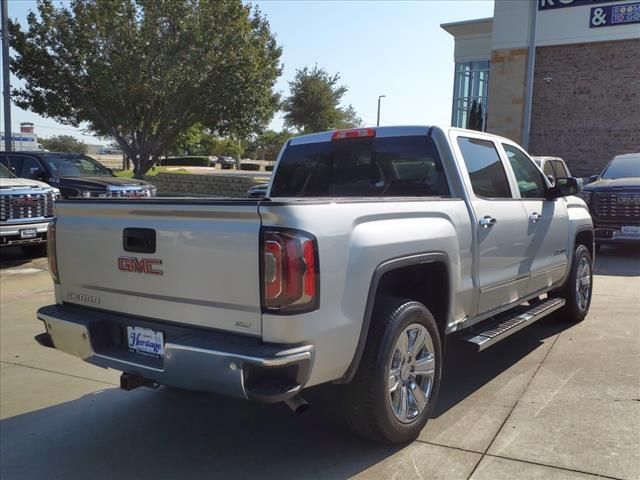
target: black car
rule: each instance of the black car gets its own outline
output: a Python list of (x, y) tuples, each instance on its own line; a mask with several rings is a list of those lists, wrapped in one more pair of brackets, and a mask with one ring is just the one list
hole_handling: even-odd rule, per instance
[(589, 207), (594, 222), (596, 249), (602, 244), (609, 244), (630, 243), (640, 245), (640, 153), (634, 153), (616, 156), (607, 166), (601, 175), (592, 177), (592, 182), (584, 186), (581, 195)]
[(265, 198), (268, 187), (268, 184), (264, 183), (266, 184), (259, 184), (252, 187), (247, 191), (247, 196), (250, 198)]
[(59, 188), (62, 198), (81, 197), (148, 197), (155, 196), (157, 192), (156, 187), (142, 180), (122, 178), (116, 177), (111, 170), (105, 167), (94, 159), (83, 154), (69, 153), (35, 152), (0, 152), (0, 162), (18, 177), (43, 181), (54, 187)]
[(232, 169), (235, 167), (236, 163), (235, 159), (229, 156), (220, 156), (222, 157), (218, 157), (217, 163), (221, 166), (221, 169)]

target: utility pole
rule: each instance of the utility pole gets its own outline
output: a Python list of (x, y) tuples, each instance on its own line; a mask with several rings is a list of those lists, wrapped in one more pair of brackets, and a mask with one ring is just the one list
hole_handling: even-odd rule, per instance
[(378, 95), (378, 99), (377, 118), (377, 126), (381, 125), (380, 124), (380, 115), (381, 99), (386, 97), (386, 95), (380, 95), (379, 97)]
[(11, 109), (10, 86), (9, 56), (8, 28), (8, 0), (0, 0), (2, 29), (2, 60), (3, 82), (4, 119), (4, 127), (5, 151), (12, 151)]
[(525, 102), (523, 116), (522, 146), (528, 151), (530, 150), (530, 137), (532, 110), (534, 75), (536, 48), (536, 30), (537, 10), (538, 0), (530, 0), (530, 17), (528, 42), (527, 75), (526, 79)]

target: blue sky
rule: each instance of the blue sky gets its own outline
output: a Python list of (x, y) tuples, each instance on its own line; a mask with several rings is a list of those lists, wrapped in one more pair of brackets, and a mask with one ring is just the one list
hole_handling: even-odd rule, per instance
[[(284, 71), (275, 88), (284, 95), (288, 94), (288, 82), (294, 77), (296, 69), (316, 64), (332, 73), (340, 73), (341, 81), (350, 89), (342, 101), (352, 105), (367, 125), (375, 125), (378, 95), (387, 95), (382, 101), (381, 125), (418, 124), (450, 124), (453, 77), (453, 38), (439, 27), (441, 23), (493, 16), (493, 0), (352, 1), (272, 0), (259, 0), (254, 2), (267, 17), (283, 51), (282, 60)], [(72, 128), (21, 110), (14, 106), (12, 110), (12, 124), (16, 131), (21, 120), (36, 123), (36, 131), (40, 138), (58, 134), (72, 134), (90, 143), (105, 143)], [(35, 7), (35, 0), (9, 0), (9, 16), (22, 22), (26, 19), (27, 12)], [(278, 113), (270, 126), (276, 129), (282, 128), (282, 121)]]

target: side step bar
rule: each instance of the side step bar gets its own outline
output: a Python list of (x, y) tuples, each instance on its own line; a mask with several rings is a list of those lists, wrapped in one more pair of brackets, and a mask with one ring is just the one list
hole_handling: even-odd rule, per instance
[(476, 347), (477, 351), (481, 351), (493, 345), (551, 313), (565, 305), (565, 300), (561, 298), (549, 298), (531, 306), (520, 306), (499, 316), (494, 319), (479, 324), (479, 328), (469, 335), (463, 338), (463, 340), (470, 343)]

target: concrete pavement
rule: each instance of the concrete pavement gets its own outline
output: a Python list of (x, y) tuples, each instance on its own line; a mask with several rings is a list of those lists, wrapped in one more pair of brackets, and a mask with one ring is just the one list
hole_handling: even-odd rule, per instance
[(338, 422), (330, 400), (334, 387), (317, 389), (308, 395), (312, 407), (306, 415), (296, 416), (280, 405), (263, 405), (168, 389), (124, 391), (117, 389), (119, 374), (82, 363), (77, 359), (36, 344), (32, 337), (43, 329), (35, 317), (37, 307), (52, 302), (52, 288), (44, 258), (26, 262), (17, 252), (3, 252), (0, 273), (0, 471), (2, 479), (149, 478), (258, 478), (467, 479), (543, 479), (640, 478), (640, 253), (630, 249), (620, 251), (604, 248), (596, 263), (595, 293), (589, 317), (579, 325), (568, 326), (556, 318), (545, 319), (480, 354), (470, 354), (459, 348), (449, 348), (441, 397), (434, 416), (416, 443), (402, 447), (379, 446), (359, 439)]

